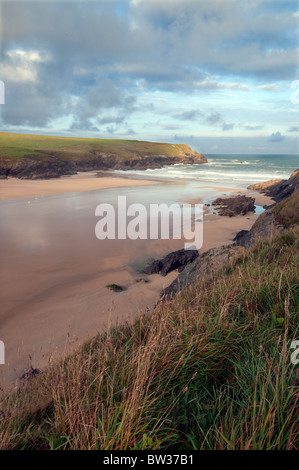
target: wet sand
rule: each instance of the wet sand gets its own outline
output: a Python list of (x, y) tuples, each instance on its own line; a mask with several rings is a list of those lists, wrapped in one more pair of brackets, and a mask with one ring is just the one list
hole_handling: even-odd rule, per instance
[(20, 198), (51, 195), (72, 192), (97, 190), (111, 188), (131, 186), (142, 186), (154, 184), (158, 182), (148, 180), (132, 179), (122, 177), (104, 176), (97, 171), (91, 172), (81, 172), (76, 175), (68, 176), (63, 176), (57, 179), (41, 180), (20, 180), (16, 178), (9, 178), (0, 182), (0, 199), (5, 199)]
[[(197, 188), (201, 190), (209, 188), (209, 189), (213, 189), (219, 191), (223, 191), (224, 195), (220, 196), (224, 198), (227, 197), (233, 197), (239, 195), (244, 195), (254, 197), (256, 205), (262, 206), (270, 206), (275, 202), (272, 198), (261, 193), (255, 192), (251, 190), (242, 190), (234, 188), (230, 188), (226, 187), (227, 188), (216, 187), (212, 185), (210, 186), (204, 186)], [(202, 199), (197, 197), (198, 198), (190, 198), (185, 201), (192, 204), (201, 203)]]
[[(152, 200), (155, 195), (159, 201), (167, 189), (165, 199), (176, 197), (184, 190), (184, 184), (174, 184), (150, 186), (153, 182), (149, 181), (133, 180), (109, 177), (109, 188), (102, 191), (92, 191), (81, 178), (70, 177), (72, 181), (80, 179), (82, 190), (51, 194), (32, 193), (28, 202), (30, 183), (45, 184), (44, 190), (48, 192), (50, 183), (53, 191), (61, 190), (61, 180), (41, 181), (18, 181), (20, 192), (12, 194), (27, 195), (22, 199), (7, 199), (1, 203), (1, 216), (0, 237), (1, 241), (0, 294), (1, 301), (0, 324), (0, 339), (5, 342), (6, 364), (0, 366), (0, 387), (7, 388), (12, 386), (21, 375), (31, 367), (44, 369), (50, 360), (54, 360), (111, 325), (133, 320), (152, 309), (159, 298), (161, 290), (175, 279), (178, 273), (172, 272), (165, 278), (159, 275), (145, 276), (137, 272), (150, 257), (158, 258), (183, 247), (183, 240), (109, 240), (99, 241), (95, 236), (95, 207), (100, 202), (115, 201), (119, 194), (125, 194), (134, 201)], [(253, 214), (231, 218), (205, 213), (204, 218), (204, 242), (201, 252), (213, 247), (230, 243), (237, 232), (243, 229), (249, 229), (258, 216)], [(125, 290), (116, 294), (105, 287), (113, 283), (121, 285)], [(106, 177), (97, 179), (90, 175), (85, 175), (88, 184), (94, 179), (105, 185)], [(263, 195), (263, 204), (271, 203)], [(68, 189), (74, 189), (73, 182)], [(8, 180), (0, 183), (12, 183)], [(122, 188), (118, 184), (126, 186)]]

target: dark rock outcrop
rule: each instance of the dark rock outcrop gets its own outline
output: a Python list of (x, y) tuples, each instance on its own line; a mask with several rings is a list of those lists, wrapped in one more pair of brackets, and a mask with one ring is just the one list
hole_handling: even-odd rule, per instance
[(299, 188), (299, 168), (293, 172), (288, 180), (272, 180), (261, 183), (251, 185), (247, 188), (249, 189), (261, 192), (273, 198), (277, 203), (288, 197), (297, 189)]
[(241, 231), (237, 233), (235, 237), (234, 236), (233, 241), (237, 241), (236, 242), (244, 237), (248, 232), (248, 230), (241, 230)]
[(235, 256), (239, 253), (242, 253), (242, 248), (234, 244), (211, 249), (201, 255), (184, 269), (178, 276), (162, 293), (162, 298), (169, 298), (179, 291), (184, 289), (191, 285), (193, 285), (204, 276), (209, 275), (216, 271), (226, 264)]
[(198, 250), (186, 250), (182, 249), (170, 253), (160, 260), (154, 260), (144, 269), (144, 273), (149, 274), (156, 274), (160, 273), (162, 276), (166, 276), (170, 272), (176, 269), (178, 269), (180, 273), (187, 265), (195, 260), (198, 256)]
[(165, 297), (169, 298), (177, 292), (195, 284), (199, 280), (203, 277), (217, 271), (227, 264), (235, 257), (243, 253), (243, 248), (249, 248), (253, 246), (260, 240), (271, 238), (285, 228), (277, 222), (274, 212), (275, 209), (272, 207), (260, 215), (249, 231), (245, 230), (240, 231), (235, 237), (233, 244), (222, 246), (217, 248), (213, 248), (200, 255), (181, 272), (178, 276), (162, 293), (161, 298)]
[(2, 159), (0, 170), (0, 175), (10, 176), (11, 177), (16, 177), (20, 179), (37, 179), (41, 178), (45, 179), (54, 178), (63, 175), (71, 175), (76, 174), (76, 171), (69, 161), (65, 161), (55, 157), (48, 157), (45, 159), (29, 155), (22, 159), (8, 160)]
[(20, 380), (29, 380), (34, 378), (38, 375), (42, 373), (43, 372), (39, 369), (31, 367), (29, 370), (21, 375)]
[(222, 216), (226, 216), (231, 217), (237, 215), (244, 215), (248, 212), (255, 211), (255, 199), (244, 195), (239, 195), (234, 197), (222, 198), (218, 198), (213, 201), (213, 205), (217, 207), (218, 214)]
[(112, 291), (115, 292), (120, 292), (124, 290), (124, 288), (123, 287), (116, 284), (112, 284), (105, 286)]
[(249, 231), (241, 231), (246, 233), (241, 234), (241, 232), (238, 233), (235, 238), (235, 243), (239, 246), (243, 246), (249, 248), (262, 239), (270, 238), (278, 232), (284, 229), (277, 221), (274, 216), (273, 207), (267, 210), (259, 216)]
[(72, 175), (79, 171), (108, 170), (124, 170), (137, 169), (141, 170), (159, 168), (165, 166), (179, 163), (190, 164), (201, 164), (207, 162), (206, 158), (201, 154), (194, 152), (183, 153), (179, 156), (175, 156), (159, 155), (155, 156), (151, 155), (136, 155), (132, 157), (124, 158), (117, 155), (93, 152), (77, 158), (63, 159), (55, 155), (44, 154), (45, 156), (30, 154), (21, 159), (8, 158), (2, 157), (0, 160), (0, 177), (5, 178), (9, 176), (24, 179), (44, 179), (55, 178), (66, 175)]
[[(193, 285), (203, 277), (209, 275), (225, 266), (234, 258), (243, 253), (242, 248), (251, 248), (261, 240), (270, 239), (284, 230), (284, 226), (278, 222), (277, 213), (277, 204), (274, 204), (259, 216), (253, 225), (250, 230), (242, 230), (236, 234), (233, 244), (211, 249), (202, 254), (186, 267), (170, 285), (162, 292), (161, 299), (171, 297), (175, 294), (191, 285)], [(269, 187), (269, 195), (276, 195), (277, 200), (283, 200), (292, 195), (297, 189), (299, 185), (299, 169), (291, 174), (289, 180), (276, 182), (273, 184), (268, 182), (261, 185), (254, 185), (249, 187), (249, 189), (261, 190), (263, 192), (267, 192)]]

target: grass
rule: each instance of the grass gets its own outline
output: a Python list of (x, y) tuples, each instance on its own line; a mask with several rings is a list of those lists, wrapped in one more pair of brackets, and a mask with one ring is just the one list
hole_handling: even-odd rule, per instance
[(132, 158), (138, 155), (147, 155), (151, 156), (155, 155), (179, 156), (186, 152), (193, 152), (186, 144), (177, 144), (157, 143), (133, 140), (100, 139), (80, 138), (49, 136), (22, 134), (8, 133), (0, 132), (0, 158), (8, 158), (21, 159), (28, 155), (33, 155), (36, 157), (45, 158), (52, 156), (65, 160), (88, 157), (98, 154), (105, 153), (111, 155), (116, 155), (122, 158)]
[(294, 225), (299, 224), (299, 189), (297, 189), (291, 196), (274, 207), (274, 213), (276, 220), (286, 228), (290, 227)]
[(299, 369), (290, 360), (292, 341), (298, 337), (299, 283), (299, 226), (275, 238), (258, 244), (215, 275), (180, 293), (172, 300), (162, 302), (151, 316), (142, 316), (136, 323), (113, 328), (92, 340), (57, 364), (53, 364), (42, 374), (27, 382), (23, 388), (1, 396), (0, 449), (148, 449), (191, 450), (212, 449), (298, 449), (299, 423), (297, 410)]

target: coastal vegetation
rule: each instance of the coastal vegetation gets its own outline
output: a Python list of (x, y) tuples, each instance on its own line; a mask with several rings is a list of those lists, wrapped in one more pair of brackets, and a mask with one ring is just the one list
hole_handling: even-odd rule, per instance
[(299, 190), (297, 190), (287, 199), (283, 201), (278, 205), (273, 208), (276, 220), (280, 223), (286, 228), (294, 225), (299, 223)]
[(185, 144), (177, 144), (157, 143), (134, 140), (104, 139), (53, 136), (9, 133), (5, 132), (0, 132), (1, 149), (0, 150), (0, 157), (24, 158), (26, 155), (34, 153), (37, 156), (44, 158), (54, 154), (58, 157), (66, 160), (75, 158), (79, 155), (84, 156), (93, 152), (101, 152), (109, 154), (115, 154), (125, 158), (131, 158), (137, 154), (152, 155), (156, 155), (179, 156), (191, 149)]
[(138, 169), (155, 168), (168, 164), (179, 163), (203, 163), (207, 161), (203, 155), (194, 151), (186, 144), (174, 144), (149, 142), (134, 140), (99, 139), (64, 137), (8, 133), (0, 132), (0, 178), (11, 176), (24, 179), (51, 178), (63, 175), (74, 174), (79, 171), (140, 168)]
[(298, 405), (298, 367), (292, 359), (292, 342), (298, 338), (299, 285), (299, 227), (297, 217), (299, 210), (299, 190), (291, 196), (275, 206), (274, 216), (282, 230), (265, 239), (259, 239), (251, 248), (243, 247), (232, 261), (189, 287), (180, 291), (172, 298), (162, 300), (152, 314), (144, 315), (135, 323), (114, 327), (94, 338), (70, 355), (29, 380), (16, 390), (2, 394), (0, 408), (0, 448), (5, 449), (60, 449), (137, 450), (162, 449), (175, 450), (228, 449), (298, 449), (299, 430)]

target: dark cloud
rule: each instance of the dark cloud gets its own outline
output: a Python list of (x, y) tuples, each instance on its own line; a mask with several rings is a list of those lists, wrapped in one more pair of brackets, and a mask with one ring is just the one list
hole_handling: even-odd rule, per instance
[[(138, 93), (152, 90), (180, 92), (188, 94), (212, 92), (228, 87), (241, 89), (243, 77), (250, 78), (260, 84), (268, 81), (283, 80), (289, 81), (295, 78), (298, 62), (296, 51), (298, 21), (294, 13), (297, 9), (296, 2), (284, 2), (277, 8), (274, 1), (258, 0), (254, 2), (233, 0), (172, 0), (164, 1), (142, 0), (81, 2), (47, 1), (10, 1), (2, 2), (1, 70), (6, 87), (6, 104), (2, 111), (3, 124), (11, 125), (48, 126), (54, 118), (73, 114), (72, 129), (98, 130), (103, 125), (110, 131), (120, 125), (125, 126), (129, 117), (140, 108)], [(212, 113), (204, 118), (197, 109), (186, 109), (175, 116), (177, 120), (192, 121), (202, 117), (210, 124), (222, 126), (222, 130), (231, 130), (235, 124), (225, 122), (219, 113)], [(9, 56), (12, 50), (39, 53), (39, 60), (31, 60), (29, 56)]]
[(68, 114), (69, 105), (69, 97), (62, 94), (57, 93), (50, 87), (43, 86), (32, 83), (20, 83), (6, 82), (5, 95), (5, 104), (2, 108), (2, 120), (4, 124), (32, 126), (47, 126), (51, 120), (58, 116)]
[(259, 125), (243, 124), (240, 126), (249, 131), (261, 130), (265, 126)]
[(175, 118), (180, 120), (187, 121), (193, 121), (197, 119), (202, 116), (202, 112), (196, 109), (192, 109), (194, 110), (184, 111), (183, 111), (174, 115)]
[(286, 131), (289, 132), (299, 132), (299, 126), (292, 126)]
[(220, 113), (217, 112), (209, 114), (206, 118), (206, 120), (208, 123), (213, 125), (219, 123), (221, 120), (222, 119)]
[(280, 132), (279, 132), (275, 132), (277, 133), (272, 133), (272, 135), (271, 135), (269, 140), (271, 141), (269, 142), (280, 142), (286, 139), (285, 138)]
[(130, 129), (127, 129), (126, 133), (129, 135), (136, 135), (136, 133), (132, 128), (128, 128)]
[(143, 27), (159, 27), (159, 31), (164, 35), (170, 56), (175, 56), (185, 64), (215, 73), (222, 74), (233, 73), (240, 76), (252, 76), (260, 79), (271, 77), (278, 79), (287, 79), (291, 76), (295, 76), (297, 68), (297, 56), (296, 52), (298, 23), (297, 18), (292, 14), (298, 10), (297, 2), (293, 2), (292, 6), (281, 3), (280, 10), (270, 5), (276, 3), (259, 0), (252, 2), (241, 2), (237, 0), (201, 0), (200, 2), (191, 0), (180, 1), (176, 0), (164, 2), (146, 0), (136, 2), (136, 12)]
[(96, 86), (92, 87), (80, 98), (75, 106), (73, 106), (72, 113), (75, 116), (74, 121), (73, 128), (90, 128), (90, 125), (118, 124), (123, 123), (128, 116), (133, 112), (136, 99), (133, 95), (128, 94), (123, 88), (117, 87), (111, 79), (102, 79)]
[(235, 124), (233, 123), (223, 123), (222, 128), (223, 132), (224, 131), (232, 130), (235, 126)]

